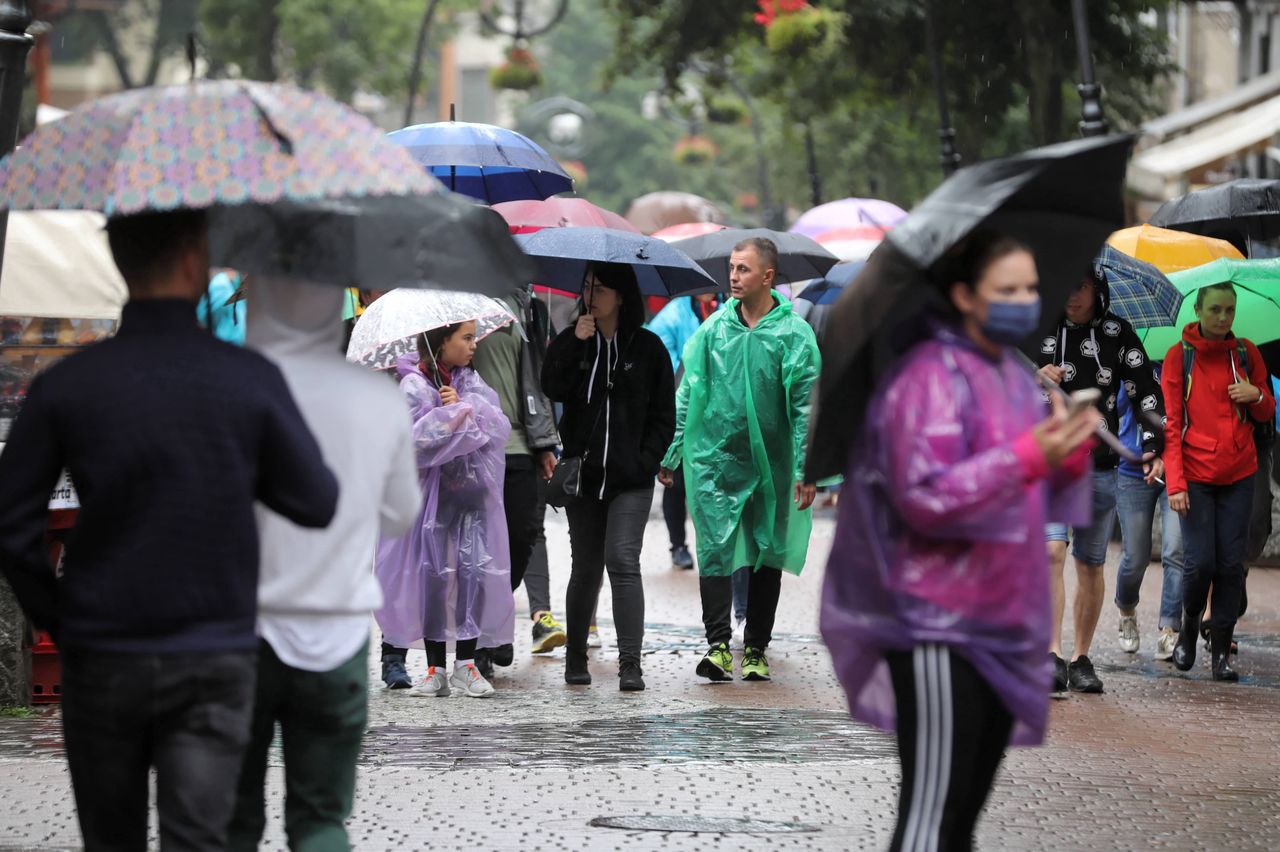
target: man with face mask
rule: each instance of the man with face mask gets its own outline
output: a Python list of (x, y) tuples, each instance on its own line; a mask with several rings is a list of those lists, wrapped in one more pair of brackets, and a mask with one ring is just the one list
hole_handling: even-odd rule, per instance
[[(1062, 320), (1053, 335), (1044, 337), (1039, 348), (1040, 374), (1069, 393), (1090, 388), (1100, 390), (1106, 430), (1119, 435), (1120, 425), (1117, 396), (1122, 388), (1142, 417), (1143, 476), (1149, 484), (1163, 477), (1160, 429), (1152, 428), (1164, 419), (1164, 402), (1160, 386), (1141, 341), (1130, 323), (1109, 310), (1109, 289), (1104, 275), (1092, 267), (1068, 300)], [(1105, 443), (1099, 443), (1093, 454), (1093, 518), (1088, 526), (1075, 528), (1072, 550), (1076, 563), (1078, 584), (1073, 608), (1074, 652), (1068, 665), (1062, 654), (1062, 621), (1065, 608), (1064, 570), (1068, 537), (1066, 526), (1051, 524), (1046, 528), (1052, 574), (1053, 635), (1049, 651), (1054, 668), (1054, 689), (1100, 694), (1104, 688), (1088, 656), (1104, 600), (1105, 584), (1103, 568), (1116, 517), (1116, 503), (1118, 455)]]
[(771, 639), (783, 571), (798, 575), (804, 566), (812, 520), (809, 510), (816, 494), (816, 486), (802, 482), (810, 390), (819, 373), (820, 359), (814, 334), (808, 324), (793, 313), (790, 302), (773, 291), (778, 255), (774, 242), (754, 237), (737, 245), (730, 257), (730, 300), (699, 327), (683, 351), (684, 374), (678, 390), (676, 433), (658, 476), (663, 485), (672, 487), (675, 470), (683, 465), (690, 510), (696, 532), (703, 617), (710, 649), (698, 664), (696, 673), (713, 681), (732, 679), (731, 575), (741, 566), (750, 568), (741, 674), (744, 680), (763, 681), (771, 678), (765, 651)]

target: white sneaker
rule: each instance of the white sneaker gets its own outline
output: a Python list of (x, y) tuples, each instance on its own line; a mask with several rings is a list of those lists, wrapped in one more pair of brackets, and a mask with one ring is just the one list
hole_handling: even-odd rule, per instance
[(468, 665), (463, 668), (455, 668), (448, 682), (468, 697), (483, 698), (494, 694), (494, 688), (480, 673), (474, 665)]
[(1122, 614), (1119, 619), (1120, 647), (1124, 652), (1132, 654), (1138, 651), (1140, 643), (1136, 614), (1127, 616)]
[(1178, 641), (1178, 631), (1166, 627), (1161, 629), (1156, 646), (1155, 660), (1171, 660)]
[(430, 667), (426, 678), (409, 692), (412, 697), (448, 697), (451, 693), (449, 682), (442, 668)]
[(589, 629), (587, 644), (588, 648), (597, 649), (604, 647), (598, 628), (593, 624)]
[(743, 648), (745, 644), (745, 627), (746, 623), (745, 619), (736, 620), (732, 636), (733, 640), (733, 647), (738, 648)]

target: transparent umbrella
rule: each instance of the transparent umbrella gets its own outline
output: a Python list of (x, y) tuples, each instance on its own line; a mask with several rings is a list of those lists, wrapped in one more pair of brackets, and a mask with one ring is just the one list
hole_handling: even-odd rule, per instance
[(515, 321), (516, 317), (500, 302), (490, 297), (469, 293), (404, 289), (396, 289), (380, 297), (365, 309), (353, 329), (346, 356), (349, 361), (376, 369), (391, 369), (398, 357), (415, 349), (418, 335), (443, 327), (467, 321), (477, 322), (477, 341)]

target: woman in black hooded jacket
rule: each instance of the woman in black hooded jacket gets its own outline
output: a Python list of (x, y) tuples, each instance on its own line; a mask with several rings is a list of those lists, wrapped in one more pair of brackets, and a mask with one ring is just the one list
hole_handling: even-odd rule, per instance
[(581, 457), (582, 496), (567, 508), (572, 550), (572, 571), (567, 596), (566, 683), (587, 685), (592, 681), (587, 666), (587, 635), (606, 567), (609, 574), (618, 639), (620, 689), (628, 691), (644, 690), (640, 660), (644, 620), (644, 600), (640, 569), (640, 553), (659, 464), (673, 436), (675, 421), (674, 384), (670, 359), (659, 337), (643, 328), (644, 309), (634, 271), (625, 264), (592, 263), (583, 284), (583, 312), (573, 327), (565, 330), (549, 345), (541, 380), (549, 398), (564, 405), (559, 427), (566, 457)]

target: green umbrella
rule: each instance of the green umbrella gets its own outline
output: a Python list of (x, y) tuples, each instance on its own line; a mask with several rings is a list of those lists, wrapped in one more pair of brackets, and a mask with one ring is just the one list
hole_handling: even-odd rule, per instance
[(1216, 283), (1231, 282), (1237, 293), (1237, 305), (1233, 333), (1258, 345), (1280, 339), (1280, 258), (1243, 260), (1222, 258), (1200, 266), (1169, 274), (1168, 278), (1185, 296), (1174, 327), (1158, 327), (1138, 331), (1151, 359), (1162, 360), (1172, 346), (1180, 341), (1183, 327), (1197, 320), (1194, 309), (1197, 290)]

